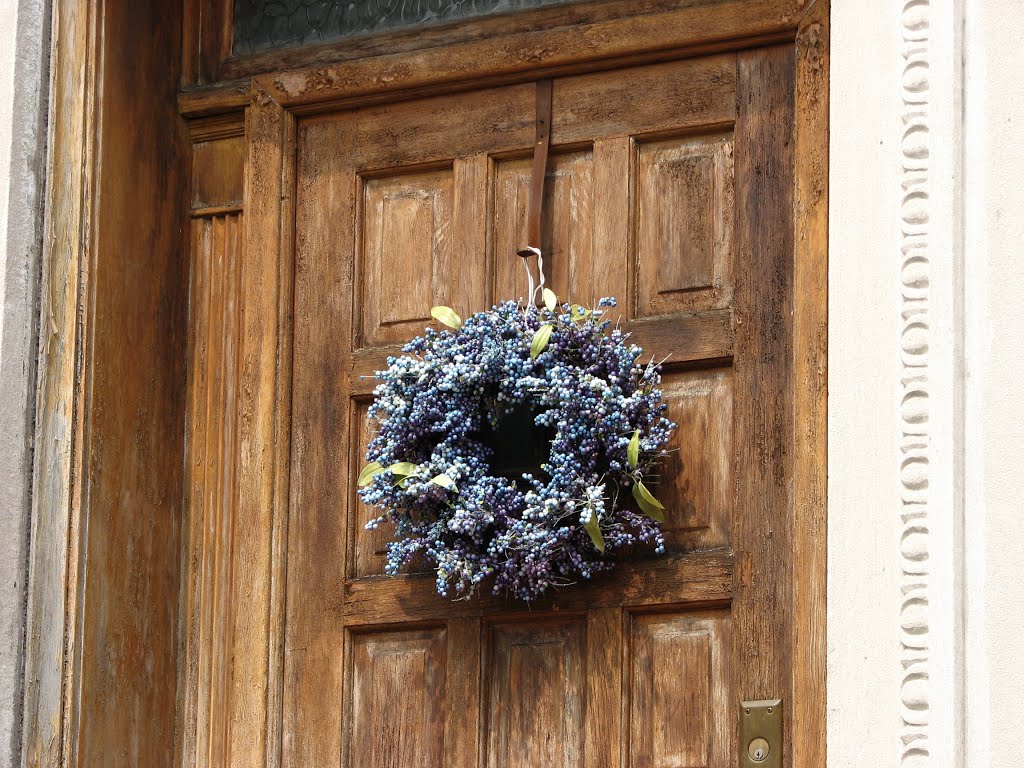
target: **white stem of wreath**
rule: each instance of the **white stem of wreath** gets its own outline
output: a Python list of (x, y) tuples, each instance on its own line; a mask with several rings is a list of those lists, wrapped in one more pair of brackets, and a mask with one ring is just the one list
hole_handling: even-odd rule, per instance
[(536, 305), (538, 302), (538, 295), (542, 295), (545, 284), (545, 278), (543, 270), (543, 257), (542, 252), (538, 248), (530, 246), (525, 250), (528, 250), (537, 256), (538, 263), (539, 285), (535, 285), (533, 275), (529, 263), (528, 257), (521, 257), (527, 274), (528, 280), (528, 290), (527, 305)]

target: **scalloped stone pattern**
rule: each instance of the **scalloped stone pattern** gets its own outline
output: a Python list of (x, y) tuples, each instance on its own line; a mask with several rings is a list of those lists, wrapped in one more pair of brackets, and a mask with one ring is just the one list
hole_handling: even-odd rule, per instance
[(431, 26), (443, 23), (539, 7), (566, 4), (567, 0), (235, 0), (233, 14), (233, 54), (243, 55), (308, 45), (396, 30)]
[(931, 202), (928, 189), (931, 176), (930, 151), (930, 125), (931, 107), (929, 69), (931, 50), (931, 0), (903, 0), (901, 115), (903, 127), (901, 150), (901, 198), (900, 272), (903, 320), (900, 335), (901, 385), (899, 406), (901, 423), (900, 506), (901, 629), (900, 736), (901, 768), (926, 768), (931, 762), (930, 727), (930, 602), (931, 582), (930, 557), (932, 517), (929, 492), (931, 453), (931, 392), (929, 366), (931, 331), (931, 253), (929, 249)]

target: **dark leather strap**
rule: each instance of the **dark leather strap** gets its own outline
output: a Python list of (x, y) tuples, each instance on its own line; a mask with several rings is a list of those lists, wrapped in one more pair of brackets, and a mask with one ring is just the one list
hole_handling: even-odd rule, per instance
[(541, 220), (545, 177), (550, 140), (552, 109), (552, 79), (546, 78), (536, 82), (536, 135), (534, 149), (527, 227), (527, 246), (518, 250), (518, 255), (525, 257), (535, 254), (533, 249), (541, 250)]

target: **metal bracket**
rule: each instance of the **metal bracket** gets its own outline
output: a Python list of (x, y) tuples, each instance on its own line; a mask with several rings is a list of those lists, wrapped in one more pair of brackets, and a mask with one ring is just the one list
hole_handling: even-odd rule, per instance
[(771, 700), (743, 701), (739, 703), (739, 724), (738, 767), (743, 768), (781, 768), (783, 751), (783, 711), (781, 698)]

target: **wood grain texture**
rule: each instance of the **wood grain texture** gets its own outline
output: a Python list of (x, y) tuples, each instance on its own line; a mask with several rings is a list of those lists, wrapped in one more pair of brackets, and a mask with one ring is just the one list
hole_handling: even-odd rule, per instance
[(445, 743), (445, 756), (443, 764), (446, 768), (478, 768), (481, 760), (481, 733), (479, 715), (481, 709), (482, 679), (482, 624), (479, 618), (459, 618), (449, 620), (447, 624), (448, 650), (448, 674), (444, 692), (446, 704)]
[(228, 59), (231, 50), (232, 20), (231, 16), (232, 0), (183, 0), (183, 39), (181, 51), (181, 84), (185, 87), (204, 83), (215, 82), (220, 78), (224, 62)]
[(26, 620), (22, 755), (25, 766), (57, 766), (61, 764), (72, 713), (65, 708), (66, 687), (80, 687), (80, 672), (66, 674), (80, 641), (78, 625), (80, 529), (81, 525), (80, 483), (83, 448), (81, 401), (83, 382), (77, 369), (82, 342), (79, 326), (79, 296), (88, 283), (93, 244), (81, 235), (92, 223), (93, 192), (97, 172), (94, 152), (99, 130), (95, 116), (95, 89), (103, 74), (97, 70), (99, 52), (95, 40), (95, 2), (82, 0), (54, 18), (52, 35), (51, 126), (46, 191), (46, 227), (42, 251), (41, 306), (30, 544)]
[[(663, 0), (618, 0), (618, 2), (578, 3), (570, 7), (524, 8), (516, 12), (460, 20), (456, 23), (397, 30), (316, 45), (309, 45), (252, 55), (230, 57), (222, 66), (221, 75), (227, 79), (327, 65), (369, 57), (396, 54), (477, 40), (488, 40), (541, 29), (576, 28), (602, 21), (610, 21), (627, 16), (636, 16), (661, 12), (683, 3), (667, 3)], [(799, 3), (778, 2), (779, 13), (799, 8)], [(224, 0), (206, 0), (211, 3)]]
[(503, 623), (492, 626), (486, 663), (488, 704), (484, 726), (487, 742), (485, 765), (489, 768), (516, 768), (524, 765), (575, 768), (585, 765), (583, 749), (586, 684), (586, 623), (578, 618), (556, 621)]
[[(264, 709), (267, 746), (244, 744), (237, 760), (273, 759), (277, 735), (284, 765), (486, 764), (715, 765), (728, 763), (734, 737), (731, 700), (743, 696), (796, 695), (796, 625), (814, 637), (821, 625), (793, 615), (794, 564), (794, 433), (799, 405), (794, 311), (796, 183), (793, 137), (796, 59), (791, 45), (614, 68), (616, 45), (633, 46), (629, 62), (642, 62), (651, 49), (628, 37), (650, 20), (615, 25), (623, 40), (583, 41), (554, 64), (546, 51), (527, 66), (505, 59), (504, 41), (478, 41), (494, 58), (461, 64), (459, 45), (446, 48), (452, 66), (443, 72), (387, 70), (397, 59), (352, 63), (346, 70), (322, 68), (305, 91), (296, 72), (259, 78), (267, 115), (297, 130), (294, 149), (285, 128), (262, 129), (279, 144), (246, 162), (261, 165), (265, 187), (247, 188), (245, 205), (258, 198), (283, 221), (294, 198), (294, 259), (290, 259), (286, 228), (258, 230), (279, 257), (278, 269), (295, 268), (295, 326), (289, 470), (288, 534), (255, 535), (245, 551), (268, 553), (267, 541), (288, 546), (275, 565), (266, 553), (251, 559), (275, 579), (287, 574), (287, 614), (273, 618), (274, 593), (257, 582), (243, 598), (267, 602), (238, 635), (255, 638), (245, 668), (261, 653), (267, 658), (266, 696), (283, 696), (280, 732), (271, 700)], [(670, 556), (625, 562), (614, 574), (530, 605), (489, 597), (452, 603), (438, 598), (431, 576), (378, 577), (385, 534), (367, 535), (351, 482), (366, 449), (363, 416), (375, 369), (424, 323), (431, 304), (448, 303), (463, 315), (519, 291), (521, 264), (510, 256), (525, 212), (518, 202), (532, 136), (532, 86), (494, 84), (560, 68), (570, 74), (554, 82), (554, 152), (545, 189), (549, 280), (559, 293), (589, 301), (606, 294), (624, 298), (621, 323), (658, 358), (670, 353), (665, 390), (684, 433), (663, 482), (670, 513)], [(763, 22), (770, 2), (725, 2), (656, 13), (710, 20), (703, 44), (721, 45)], [(404, 676), (415, 682), (391, 726), (382, 713)], [(682, 707), (701, 712), (670, 731), (647, 726)], [(808, 431), (807, 472), (821, 471), (819, 445)], [(677, 684), (652, 672), (660, 655), (670, 656)], [(795, 7), (776, 28), (755, 34), (793, 35)], [(283, 671), (275, 674), (273, 641), (283, 633)], [(252, 710), (230, 724), (237, 732), (258, 726)], [(820, 379), (806, 378), (806, 398), (821, 397)], [(294, 197), (288, 193), (289, 156), (296, 156)], [(668, 214), (655, 225), (643, 217), (659, 204)], [(413, 731), (405, 706), (427, 713)], [(256, 674), (243, 671), (239, 680), (260, 691)], [(581, 74), (596, 63), (600, 47), (606, 72)], [(275, 430), (266, 420), (257, 430), (265, 441)], [(733, 32), (710, 41), (727, 19)], [(270, 96), (288, 94), (281, 109)]]
[(471, 313), (486, 310), (490, 305), (489, 289), (494, 271), (494, 263), (488, 256), (488, 241), (493, 211), (488, 205), (487, 192), (490, 181), (491, 161), (486, 152), (456, 158), (453, 162), (455, 187), (452, 232), (455, 250), (455, 266), (451, 292), (461, 303), (460, 312)]
[[(375, 530), (366, 530), (366, 524), (379, 515), (379, 510), (363, 503), (359, 497), (356, 488), (352, 487), (349, 494), (350, 499), (349, 528), (353, 542), (348, 577), (368, 576), (383, 573), (385, 563), (386, 545), (391, 538), (386, 528), (382, 527)], [(350, 461), (349, 476), (356, 476), (366, 464), (366, 449), (375, 431), (375, 424), (368, 419), (367, 412), (370, 402), (366, 400), (353, 400), (350, 421), (353, 444), (353, 454)]]
[(670, 446), (670, 451), (659, 469), (655, 492), (659, 499), (673, 513), (663, 528), (672, 551), (688, 551), (726, 546), (730, 543), (733, 508), (733, 490), (736, 481), (733, 475), (733, 378), (731, 368), (709, 369), (665, 374), (662, 388), (668, 407), (667, 417), (677, 424)]
[(182, 731), (179, 737), (178, 761), (181, 766), (215, 765), (224, 761), (228, 716), (227, 665), (222, 662), (230, 656), (230, 604), (232, 597), (231, 568), (236, 521), (234, 498), (234, 459), (237, 449), (238, 425), (234, 406), (238, 397), (238, 354), (241, 341), (241, 322), (238, 289), (243, 257), (241, 216), (237, 214), (192, 220), (190, 327), (188, 397), (190, 419), (186, 426), (186, 513), (189, 533), (185, 546), (181, 610), (184, 636), (179, 676)]
[(796, 222), (794, 292), (799, 299), (794, 306), (794, 517), (793, 559), (794, 563), (793, 610), (794, 621), (792, 699), (792, 764), (799, 768), (826, 765), (825, 724), (827, 549), (827, 337), (828, 256), (829, 0), (817, 0), (802, 21), (796, 42), (795, 191)]
[[(171, 765), (174, 753), (176, 638), (181, 523), (187, 287), (185, 266), (189, 152), (186, 131), (173, 106), (179, 71), (175, 61), (180, 45), (180, 9), (174, 4), (82, 1), (66, 3), (54, 14), (50, 134), (43, 264), (40, 357), (26, 662), (24, 763), (29, 766), (134, 764)], [(119, 29), (150, 28), (145, 51), (123, 45)]]
[(732, 298), (733, 178), (733, 143), (731, 133), (693, 136), (639, 145), (637, 156), (637, 316), (644, 317), (729, 307)]
[(348, 742), (342, 765), (346, 768), (435, 768), (441, 764), (444, 747), (446, 658), (447, 644), (443, 628), (358, 634), (350, 638), (350, 683), (346, 701), (345, 730)]
[(316, 122), (300, 126), (297, 141), (297, 177), (295, 228), (295, 329), (293, 377), (293, 421), (288, 552), (288, 587), (285, 645), (283, 740), (283, 767), (332, 766), (341, 764), (342, 706), (323, 706), (324, 701), (342, 702), (344, 673), (344, 627), (339, 609), (341, 587), (347, 572), (349, 530), (342, 513), (354, 493), (349, 472), (350, 441), (349, 432), (350, 397), (345, 373), (353, 337), (352, 308), (355, 236), (356, 179), (351, 166), (354, 133), (352, 120)]
[(483, 594), (470, 601), (453, 602), (437, 596), (433, 578), (428, 576), (371, 577), (349, 580), (344, 588), (342, 612), (350, 625), (377, 625), (399, 617), (408, 621), (421, 621), (445, 617), (485, 616), (489, 614), (507, 612), (578, 611), (594, 608), (618, 606), (648, 609), (660, 605), (722, 603), (731, 600), (733, 580), (733, 557), (729, 551), (711, 550), (692, 554), (652, 558), (638, 558), (621, 564), (614, 575), (574, 589), (566, 589), (526, 606), (514, 600)]
[(589, 768), (612, 768), (620, 765), (624, 742), (622, 724), (623, 702), (623, 658), (624, 640), (623, 636), (624, 616), (621, 607), (616, 606), (590, 610), (587, 615), (587, 702), (585, 732), (585, 765)]
[[(512, 148), (529, 149), (532, 145), (534, 134), (533, 113), (535, 92), (531, 84), (511, 87), (490, 89), (364, 108), (357, 112), (356, 166), (359, 170), (371, 172), (429, 163), (450, 164), (454, 156), (463, 158), (482, 153), (491, 153)], [(486, 125), (488, 130), (472, 130), (479, 125)]]
[(650, 766), (685, 766), (695, 768), (732, 765), (733, 743), (730, 620), (726, 612), (635, 615), (630, 624), (630, 656), (627, 663), (629, 678), (629, 755), (626, 765), (638, 768)]
[(727, 47), (730, 40), (783, 36), (798, 24), (802, 4), (796, 0), (729, 0), (691, 5), (664, 12), (555, 28), (536, 29), (493, 39), (459, 43), (437, 49), (417, 50), (326, 66), (256, 77), (264, 88), (282, 104), (303, 109), (389, 90), (406, 91), (470, 80), (479, 86), (494, 80), (502, 81), (521, 73), (529, 73), (531, 77), (570, 73), (572, 69), (598, 60), (639, 63), (654, 57), (669, 58), (665, 52), (687, 48), (692, 52)]
[(733, 545), (736, 555), (733, 633), (736, 695), (746, 700), (785, 696), (791, 660), (790, 592), (792, 583), (791, 555), (792, 387), (793, 217), (793, 47), (781, 46), (743, 53), (739, 58), (738, 106), (735, 154), (736, 192), (736, 253), (734, 415), (736, 514), (733, 519)]
[(727, 53), (715, 56), (679, 59), (651, 65), (628, 67), (629, 77), (623, 77), (621, 69), (559, 78), (552, 123), (552, 142), (562, 144), (591, 141), (595, 138), (648, 137), (731, 123), (735, 116), (735, 54)]
[[(591, 280), (593, 273), (593, 156), (588, 150), (550, 157), (545, 178), (541, 227), (542, 236), (540, 248), (544, 254), (546, 285), (563, 300), (590, 304), (594, 301)], [(527, 240), (527, 217), (529, 205), (532, 158), (498, 161), (495, 165), (491, 202), (494, 218), (491, 258), (495, 266), (494, 302), (517, 298), (525, 300), (528, 288), (527, 276), (521, 259), (514, 256)], [(536, 264), (531, 261), (534, 278), (537, 279)]]
[(239, 135), (202, 141), (193, 145), (192, 160), (192, 189), (191, 204), (193, 211), (197, 209), (224, 207), (240, 207), (242, 203), (246, 144), (244, 136)]
[(281, 611), (283, 603), (284, 551), (287, 514), (290, 426), (292, 267), (288, 255), (291, 251), (293, 119), (272, 100), (259, 93), (247, 113), (245, 259), (238, 286), (242, 315), (242, 339), (239, 354), (239, 388), (235, 404), (239, 433), (234, 477), (235, 531), (231, 561), (229, 720), (224, 754), (226, 765), (261, 765), (278, 750), (277, 735)]
[[(593, 203), (593, 264), (590, 282), (592, 294), (606, 287), (614, 287), (622, 299), (619, 309), (627, 319), (631, 316), (632, 304), (631, 298), (635, 293), (635, 270), (631, 268), (629, 257), (634, 231), (631, 200), (632, 188), (630, 168), (633, 158), (633, 140), (628, 136), (596, 140), (593, 144), (595, 189), (600, 190)], [(727, 322), (722, 331), (731, 335), (731, 326)], [(692, 334), (682, 333), (683, 337), (690, 338)]]
[(454, 197), (453, 171), (450, 167), (440, 170), (368, 179), (362, 183), (359, 273), (361, 292), (359, 304), (362, 308), (361, 342), (370, 347), (408, 340), (430, 320), (431, 307), (439, 305), (463, 304), (465, 297), (454, 294), (456, 267), (453, 261), (454, 246), (451, 232)]

